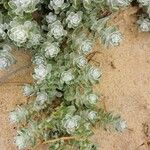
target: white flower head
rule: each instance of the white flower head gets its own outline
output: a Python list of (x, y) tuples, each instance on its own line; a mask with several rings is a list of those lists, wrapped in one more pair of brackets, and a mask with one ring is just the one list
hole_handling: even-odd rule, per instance
[(23, 25), (19, 25), (19, 26), (14, 27), (8, 31), (8, 34), (11, 40), (13, 40), (16, 44), (17, 42), (18, 47), (19, 46), (27, 41), (28, 35), (28, 31), (25, 29)]
[(36, 55), (32, 61), (34, 64), (39, 65), (47, 63), (46, 62), (45, 57), (37, 55), (37, 57)]
[(51, 57), (52, 58), (56, 56), (58, 55), (56, 54), (58, 54), (60, 50), (59, 45), (58, 43), (45, 43), (44, 52), (45, 50), (45, 55), (47, 58)]
[(73, 134), (76, 130), (76, 128), (77, 130), (79, 126), (79, 122), (81, 118), (81, 117), (77, 115), (73, 116), (70, 116), (66, 115), (66, 116), (63, 120), (63, 126), (69, 134)]
[(10, 65), (14, 63), (15, 61), (14, 57), (8, 52), (6, 52), (8, 51), (3, 49), (2, 53), (1, 51), (0, 54), (0, 69), (3, 69), (1, 70), (6, 69), (10, 66)]
[(122, 119), (118, 119), (115, 123), (115, 125), (114, 125), (116, 130), (120, 132), (121, 132), (125, 129), (127, 128), (127, 122), (126, 121)]
[(87, 61), (85, 57), (84, 56), (80, 56), (74, 59), (74, 60), (78, 67), (81, 68), (85, 67), (87, 65)]
[(36, 74), (33, 75), (34, 79), (38, 80), (42, 80), (41, 81), (45, 79), (45, 77), (49, 74), (50, 76), (50, 68), (49, 68), (46, 66), (42, 64), (39, 65), (34, 68), (34, 73)]
[(36, 105), (41, 106), (48, 100), (48, 94), (45, 92), (41, 92), (37, 93), (36, 101)]
[(69, 84), (70, 81), (74, 79), (74, 75), (73, 75), (71, 70), (67, 70), (69, 71), (64, 71), (61, 75), (61, 81), (67, 83), (65, 84)]
[(118, 46), (122, 40), (122, 34), (119, 32), (115, 32), (111, 34), (108, 40), (111, 45)]
[(91, 79), (98, 80), (100, 78), (101, 74), (102, 73), (98, 70), (100, 69), (94, 68), (93, 67), (91, 68), (90, 69), (88, 73), (89, 78)]
[(139, 27), (142, 32), (149, 32), (150, 30), (150, 20), (148, 19), (140, 19), (140, 21), (139, 19), (137, 23), (139, 24)]
[(93, 44), (91, 40), (86, 40), (82, 42), (80, 48), (83, 53), (86, 54), (90, 53), (92, 50)]
[(64, 0), (53, 0), (53, 4), (58, 7), (62, 7), (63, 3), (64, 5)]
[(52, 9), (56, 10), (55, 11), (55, 12), (59, 12), (59, 10), (64, 8), (65, 6), (64, 0), (50, 0), (49, 8)]
[(93, 111), (90, 111), (88, 114), (88, 119), (92, 121), (96, 119), (97, 117), (97, 112)]
[(28, 45), (26, 46), (30, 47), (28, 48), (39, 45), (41, 40), (42, 40), (42, 38), (40, 34), (38, 34), (30, 33), (28, 43)]
[(6, 34), (5, 29), (3, 24), (0, 24), (0, 40), (1, 38), (4, 39), (6, 38)]
[(71, 11), (67, 17), (66, 21), (68, 24), (68, 28), (72, 28), (76, 27), (81, 23), (82, 19), (83, 12), (80, 11), (76, 12), (78, 13), (72, 12)]
[(67, 32), (68, 31), (65, 31), (60, 21), (58, 21), (54, 22), (54, 23), (50, 25), (50, 33), (53, 37), (54, 35), (54, 38), (59, 39), (63, 37), (64, 36), (66, 36)]
[(39, 0), (9, 0), (11, 1), (7, 4), (11, 5), (9, 6), (14, 9), (14, 6), (17, 8), (14, 10), (16, 14), (21, 14), (22, 16), (23, 12), (28, 12), (26, 13), (35, 11), (35, 9), (36, 5), (41, 1)]
[(114, 27), (110, 27), (106, 28), (103, 32), (101, 38), (102, 36), (102, 39), (103, 43), (107, 46), (111, 45), (112, 46), (118, 46), (122, 40), (122, 34)]
[(10, 59), (8, 59), (5, 57), (0, 57), (0, 69), (4, 69), (9, 68), (7, 67), (11, 65), (11, 64), (9, 60)]
[(26, 84), (23, 88), (23, 94), (26, 96), (30, 96), (34, 91), (33, 86), (32, 86), (28, 84)]
[(119, 9), (120, 7), (124, 7), (129, 6), (132, 1), (133, 0), (107, 0), (107, 5), (111, 7), (113, 9)]
[(21, 107), (17, 107), (16, 110), (12, 111), (9, 116), (11, 122), (14, 123), (18, 123), (23, 119), (25, 119), (28, 114), (28, 111), (26, 109)]
[(16, 137), (14, 138), (15, 142), (15, 143), (18, 147), (20, 149), (25, 149), (30, 147), (34, 145), (35, 141), (34, 136), (32, 132), (33, 131), (25, 130), (20, 130), (22, 131), (18, 131), (18, 133)]
[(46, 19), (47, 23), (51, 24), (52, 23), (56, 21), (57, 20), (57, 16), (51, 12), (46, 16)]
[(87, 94), (87, 99), (90, 104), (92, 104), (92, 105), (97, 103), (99, 97), (95, 94), (89, 94), (88, 96)]

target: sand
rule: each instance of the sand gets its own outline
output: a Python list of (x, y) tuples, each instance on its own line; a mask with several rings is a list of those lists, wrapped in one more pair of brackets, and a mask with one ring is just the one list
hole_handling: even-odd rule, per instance
[[(103, 74), (99, 85), (94, 88), (101, 94), (101, 100), (106, 106), (107, 111), (111, 111), (122, 116), (126, 120), (128, 124), (128, 128), (123, 133), (119, 133), (111, 131), (106, 131), (100, 128), (92, 138), (93, 141), (100, 147), (99, 150), (150, 150), (150, 33), (140, 33), (137, 28), (136, 23), (137, 18), (136, 16), (137, 8), (127, 8), (129, 9), (119, 12), (111, 21), (120, 27), (119, 28), (123, 34), (124, 38), (122, 44), (118, 47), (107, 49), (101, 46), (98, 41), (93, 49), (100, 52), (95, 55), (93, 59), (99, 63), (99, 68), (102, 70)], [(5, 84), (0, 84), (0, 150), (18, 150), (13, 143), (13, 137), (16, 133), (16, 126), (10, 124), (8, 117), (9, 112), (13, 110), (17, 105), (21, 105), (27, 101), (27, 98), (22, 95), (22, 84), (32, 82), (32, 66), (23, 69), (11, 76), (7, 79)], [(0, 78), (8, 75), (10, 71), (14, 70), (30, 63), (30, 57), (27, 52), (20, 50), (19, 52), (15, 50), (14, 55), (16, 56), (17, 62), (12, 68), (5, 72), (0, 72)], [(41, 150), (45, 148), (37, 148), (37, 150)]]

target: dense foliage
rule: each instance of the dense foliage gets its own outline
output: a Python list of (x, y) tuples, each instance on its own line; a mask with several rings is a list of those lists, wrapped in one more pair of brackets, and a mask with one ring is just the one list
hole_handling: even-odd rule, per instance
[[(17, 47), (27, 49), (32, 55), (32, 60), (34, 67), (33, 77), (36, 82), (32, 85), (26, 84), (23, 90), (24, 95), (30, 97), (30, 100), (27, 105), (22, 106), (18, 106), (15, 110), (10, 113), (10, 118), (11, 122), (21, 124), (16, 137), (15, 138), (15, 142), (19, 149), (24, 149), (32, 147), (39, 143), (44, 143), (48, 144), (50, 150), (70, 150), (71, 148), (83, 150), (97, 150), (96, 146), (87, 139), (93, 134), (94, 127), (98, 125), (102, 125), (106, 127), (108, 123), (114, 126), (116, 130), (121, 131), (126, 127), (126, 122), (119, 117), (105, 111), (104, 111), (102, 107), (97, 105), (100, 95), (93, 91), (93, 85), (97, 83), (102, 74), (99, 69), (89, 63), (89, 59), (92, 52), (94, 42), (99, 38), (102, 43), (107, 47), (119, 45), (122, 40), (122, 34), (118, 31), (116, 27), (107, 26), (107, 21), (111, 16), (113, 11), (117, 11), (122, 7), (130, 6), (131, 0), (45, 0), (1, 0), (0, 5), (0, 68), (3, 69), (7, 68), (16, 61), (15, 60), (11, 53), (12, 48)], [(142, 31), (150, 31), (150, 22), (148, 16), (150, 12), (150, 2), (147, 0), (139, 0), (140, 5), (146, 13), (140, 19), (138, 23)]]

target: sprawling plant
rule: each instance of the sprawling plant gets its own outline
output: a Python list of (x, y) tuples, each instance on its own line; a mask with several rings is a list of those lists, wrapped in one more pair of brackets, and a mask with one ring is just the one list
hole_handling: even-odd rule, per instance
[(90, 63), (90, 59), (93, 54), (92, 50), (94, 42), (99, 38), (106, 46), (118, 46), (122, 40), (122, 34), (118, 31), (116, 27), (107, 26), (107, 22), (113, 10), (117, 10), (121, 7), (125, 7), (130, 4), (130, 0), (45, 0), (1, 0), (0, 5), (0, 40), (1, 44), (0, 57), (0, 70), (8, 67), (16, 61), (10, 53), (11, 49), (15, 47), (27, 49), (33, 55), (32, 60), (34, 67), (33, 77), (35, 81), (34, 85), (25, 84), (23, 90), (23, 94), (31, 98), (25, 106), (18, 106), (15, 110), (10, 113), (10, 118), (11, 122), (21, 124), (16, 137), (15, 138), (15, 142), (19, 149), (24, 149), (32, 147), (39, 143), (43, 143), (48, 144), (50, 150), (69, 150), (73, 148), (83, 150), (97, 150), (96, 146), (87, 139), (94, 133), (94, 127), (98, 125), (103, 125), (105, 128), (108, 123), (114, 126), (116, 130), (121, 131), (126, 127), (126, 122), (119, 117), (105, 111), (104, 111), (102, 107), (97, 105), (100, 95), (93, 91), (93, 85), (97, 83), (102, 74), (101, 71)]

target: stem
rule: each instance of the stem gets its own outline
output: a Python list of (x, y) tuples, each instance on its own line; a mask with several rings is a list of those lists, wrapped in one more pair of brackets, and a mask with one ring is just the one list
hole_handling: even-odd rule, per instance
[(37, 144), (33, 149), (34, 150), (36, 150), (37, 147), (39, 147), (39, 145), (43, 145), (56, 142), (62, 140), (66, 141), (67, 140), (71, 140), (76, 139), (76, 140), (80, 138), (77, 137), (63, 137), (59, 138), (51, 140), (46, 141), (42, 143)]
[(43, 144), (53, 143), (61, 140), (65, 140), (63, 141), (67, 140), (80, 139), (76, 137), (60, 137), (62, 138), (58, 138), (53, 140), (49, 140), (42, 143)]

